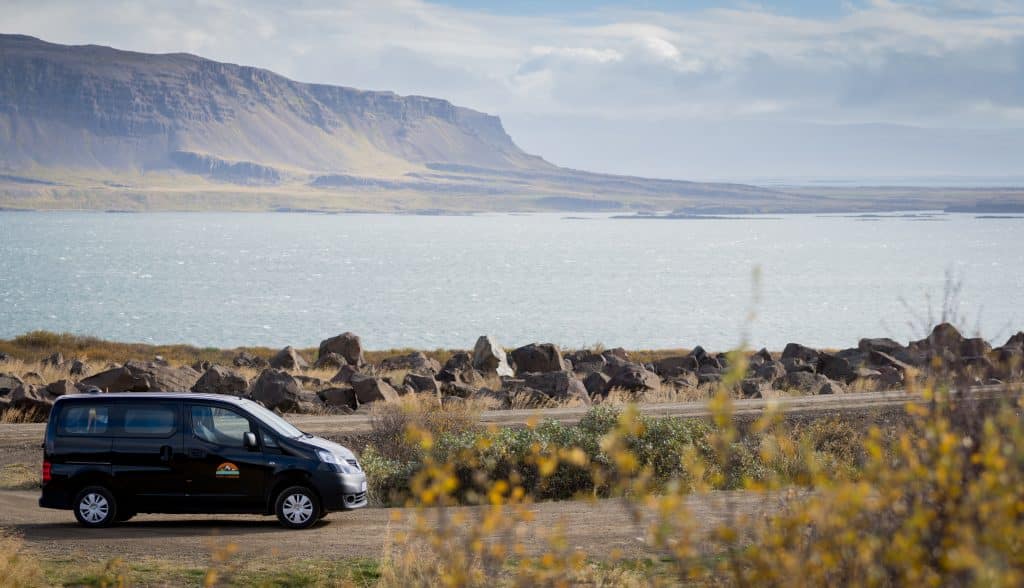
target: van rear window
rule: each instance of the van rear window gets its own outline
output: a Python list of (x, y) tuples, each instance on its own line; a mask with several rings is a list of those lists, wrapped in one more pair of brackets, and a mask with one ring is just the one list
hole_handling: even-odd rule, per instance
[(175, 431), (176, 411), (174, 407), (168, 406), (125, 406), (123, 432), (127, 436), (168, 436)]
[(60, 434), (79, 435), (107, 435), (109, 420), (109, 406), (93, 406), (77, 404), (65, 409), (62, 415), (59, 430)]

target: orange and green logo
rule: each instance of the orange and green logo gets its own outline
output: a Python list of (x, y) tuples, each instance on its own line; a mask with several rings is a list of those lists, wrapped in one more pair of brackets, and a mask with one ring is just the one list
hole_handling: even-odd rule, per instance
[(224, 478), (237, 478), (240, 474), (238, 467), (234, 464), (226, 461), (218, 466), (215, 473), (217, 477)]

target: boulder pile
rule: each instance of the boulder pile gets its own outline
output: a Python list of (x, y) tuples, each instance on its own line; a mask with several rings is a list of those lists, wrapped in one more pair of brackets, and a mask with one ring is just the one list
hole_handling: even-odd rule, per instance
[(623, 349), (565, 351), (550, 343), (531, 343), (506, 352), (492, 336), (480, 336), (471, 351), (454, 351), (441, 361), (418, 351), (367, 363), (360, 337), (348, 332), (322, 341), (312, 364), (290, 345), (267, 359), (241, 351), (229, 366), (200, 362), (176, 368), (159, 358), (147, 362), (131, 361), (96, 371), (83, 361), (54, 353), (42, 362), (48, 369), (56, 369), (68, 375), (47, 384), (36, 372), (17, 374), (0, 372), (0, 410), (9, 407), (46, 410), (59, 396), (87, 391), (108, 392), (184, 391), (248, 397), (280, 412), (353, 412), (378, 402), (394, 402), (406, 394), (429, 394), (454, 403), (477, 398), (496, 408), (519, 406), (584, 406), (614, 399), (653, 401), (706, 397), (726, 380), (738, 398), (763, 398), (786, 394), (817, 395), (841, 394), (850, 390), (884, 390), (901, 388), (916, 378), (943, 377), (961, 387), (1024, 380), (1024, 331), (1013, 336), (1003, 345), (995, 348), (983, 339), (965, 337), (946, 322), (935, 327), (927, 337), (904, 344), (885, 338), (862, 338), (855, 347), (829, 352), (790, 342), (779, 354), (763, 349), (751, 354), (712, 354), (699, 346), (685, 354), (662, 356), (647, 362), (635, 360)]

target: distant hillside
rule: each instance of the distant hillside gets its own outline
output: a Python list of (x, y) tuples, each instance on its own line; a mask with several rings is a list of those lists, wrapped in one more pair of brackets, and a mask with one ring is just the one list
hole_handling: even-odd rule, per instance
[(889, 199), (871, 202), (734, 184), (695, 183), (597, 174), (560, 168), (517, 148), (498, 118), (434, 98), (297, 82), (263, 69), (216, 62), (188, 54), (151, 55), (97, 46), (64, 46), (21, 35), (0, 35), (0, 208), (221, 209), (416, 210), (668, 210), (764, 212), (880, 208), (917, 208), (935, 203)]

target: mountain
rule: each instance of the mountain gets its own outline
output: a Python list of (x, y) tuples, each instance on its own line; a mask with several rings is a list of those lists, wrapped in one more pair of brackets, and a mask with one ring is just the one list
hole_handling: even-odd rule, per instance
[[(0, 207), (19, 208), (415, 210), (584, 210), (797, 211), (865, 208), (859, 199), (734, 184), (713, 184), (607, 175), (560, 168), (518, 148), (498, 118), (439, 99), (294, 81), (264, 69), (217, 62), (188, 54), (145, 54), (98, 46), (64, 46), (21, 35), (0, 35)], [(911, 197), (873, 202), (868, 208), (919, 208), (925, 204)]]

